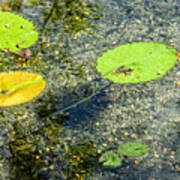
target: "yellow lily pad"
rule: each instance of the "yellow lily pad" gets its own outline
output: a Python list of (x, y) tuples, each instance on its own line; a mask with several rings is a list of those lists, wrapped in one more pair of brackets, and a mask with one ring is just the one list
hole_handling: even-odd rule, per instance
[(37, 96), (44, 90), (46, 82), (45, 81), (43, 77), (39, 74), (27, 72), (19, 71), (14, 71), (10, 72), (4, 72), (0, 74), (0, 107), (12, 106), (15, 105), (27, 102), (31, 100)]

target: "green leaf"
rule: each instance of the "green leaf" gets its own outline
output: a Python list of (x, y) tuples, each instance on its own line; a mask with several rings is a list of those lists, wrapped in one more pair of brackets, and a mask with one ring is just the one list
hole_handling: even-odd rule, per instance
[(178, 58), (176, 54), (176, 50), (172, 48), (165, 44), (157, 42), (137, 42), (130, 44), (125, 44), (116, 48), (112, 50), (107, 51), (104, 55), (97, 60), (97, 71), (101, 73), (104, 77), (118, 83), (135, 83), (144, 82), (158, 78), (166, 74), (167, 71), (174, 66)]
[(99, 160), (99, 162), (103, 162), (103, 165), (106, 166), (117, 166), (121, 165), (121, 160), (114, 152), (110, 151), (107, 152), (103, 153), (105, 154), (102, 154)]
[(1, 51), (6, 51), (7, 48), (10, 51), (18, 51), (23, 48), (26, 48), (30, 46), (37, 41), (38, 37), (38, 33), (35, 29), (35, 28), (31, 22), (18, 15), (8, 12), (0, 11), (0, 47)]
[(146, 144), (138, 142), (130, 142), (128, 143), (127, 143), (119, 147), (118, 152), (119, 153), (122, 155), (129, 157), (138, 157), (143, 155), (150, 151), (150, 149)]

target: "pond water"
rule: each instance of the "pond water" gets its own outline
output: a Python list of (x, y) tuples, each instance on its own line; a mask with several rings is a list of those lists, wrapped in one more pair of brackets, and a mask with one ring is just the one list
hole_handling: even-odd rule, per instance
[[(154, 180), (180, 180), (180, 67), (178, 62), (165, 76), (145, 83), (131, 84), (117, 84), (103, 78), (96, 70), (96, 61), (105, 52), (123, 44), (141, 41), (157, 41), (167, 44), (180, 51), (180, 5), (179, 0), (97, 0), (38, 0), (9, 0), (0, 2), (2, 9), (21, 15), (34, 23), (39, 33), (39, 40), (29, 48), (33, 54), (27, 62), (13, 54), (1, 55), (0, 66), (0, 71), (19, 70), (41, 73), (46, 80), (47, 84), (45, 91), (38, 97), (27, 103), (0, 109), (0, 179), (24, 180), (41, 179), (53, 180), (57, 179), (64, 180), (78, 179), (91, 180), (139, 180), (143, 179)], [(121, 157), (122, 161), (121, 165), (113, 167), (107, 167), (98, 161), (101, 154), (110, 150), (116, 152), (118, 147), (128, 142), (142, 142), (148, 145), (150, 150), (146, 155), (136, 158)]]

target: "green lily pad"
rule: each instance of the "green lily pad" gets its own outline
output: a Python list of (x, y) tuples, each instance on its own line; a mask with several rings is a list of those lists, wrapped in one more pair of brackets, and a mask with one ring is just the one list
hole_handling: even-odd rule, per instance
[(174, 66), (178, 58), (176, 54), (176, 50), (172, 48), (165, 44), (157, 42), (138, 42), (130, 44), (125, 44), (116, 48), (112, 50), (107, 51), (104, 55), (97, 60), (97, 71), (101, 73), (104, 77), (115, 82), (123, 84), (124, 83), (136, 83), (149, 81), (157, 78), (161, 77), (166, 74), (167, 71)]
[(128, 143), (127, 143), (119, 147), (118, 152), (119, 153), (122, 155), (129, 157), (138, 157), (143, 155), (150, 151), (150, 149), (146, 144), (138, 142), (130, 142)]
[(18, 15), (8, 12), (6, 12), (0, 11), (0, 50), (3, 51), (8, 51), (6, 50), (13, 51), (18, 51), (23, 48), (26, 48), (30, 46), (37, 41), (38, 37), (38, 33), (35, 29), (34, 25), (29, 21)]
[(103, 165), (106, 166), (117, 166), (121, 165), (121, 160), (118, 156), (118, 154), (117, 156), (114, 152), (110, 151), (107, 151), (109, 152), (105, 152), (104, 155), (103, 153), (99, 159), (99, 162), (103, 162)]

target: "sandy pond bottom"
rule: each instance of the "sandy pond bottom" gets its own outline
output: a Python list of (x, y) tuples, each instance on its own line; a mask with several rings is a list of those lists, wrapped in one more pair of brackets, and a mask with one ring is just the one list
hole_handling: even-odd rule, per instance
[[(44, 94), (40, 97), (27, 104), (20, 106), (0, 109), (0, 120), (4, 119), (8, 123), (1, 124), (0, 139), (0, 179), (22, 179), (18, 174), (22, 173), (21, 165), (27, 168), (26, 174), (30, 173), (34, 166), (40, 176), (34, 179), (79, 179), (82, 174), (85, 180), (142, 180), (146, 179), (151, 180), (176, 180), (180, 179), (180, 89), (179, 85), (180, 77), (180, 69), (179, 63), (163, 77), (159, 79), (145, 83), (122, 85), (111, 83), (108, 80), (102, 79), (95, 69), (96, 60), (102, 53), (111, 48), (126, 43), (137, 41), (159, 41), (171, 45), (180, 50), (179, 26), (180, 22), (178, 11), (180, 5), (174, 1), (152, 1), (98, 0), (96, 3), (103, 5), (106, 9), (101, 19), (96, 22), (98, 27), (95, 31), (96, 35), (87, 34), (82, 32), (76, 35), (64, 35), (66, 41), (60, 43), (62, 35), (57, 29), (50, 31), (46, 38), (46, 42), (50, 44), (50, 47), (41, 52), (46, 68), (29, 67), (29, 69), (38, 72), (42, 72), (47, 80), (48, 86)], [(151, 150), (147, 155), (139, 158), (124, 158), (121, 166), (112, 168), (108, 167), (104, 167), (100, 164), (96, 163), (98, 154), (110, 150), (116, 151), (119, 146), (127, 142), (143, 142), (149, 146)], [(15, 152), (8, 146), (9, 142), (17, 142), (17, 140), (23, 140), (18, 142), (29, 146), (21, 146), (26, 152), (30, 152), (25, 159), (18, 160), (12, 157), (12, 151), (16, 157), (20, 149)], [(22, 14), (30, 19), (38, 26), (40, 10), (44, 7), (34, 8), (24, 7)], [(97, 94), (74, 107), (53, 117), (48, 118), (49, 115), (92, 95), (95, 91)], [(91, 156), (86, 156), (86, 165), (78, 161), (80, 154), (76, 153), (82, 150), (84, 154), (91, 154)], [(57, 57), (57, 50), (62, 49), (65, 51), (65, 57), (61, 54)], [(22, 162), (30, 162), (31, 163), (27, 166)], [(11, 162), (6, 161), (10, 156)], [(72, 164), (72, 161), (81, 165)], [(85, 167), (88, 163), (93, 165)], [(77, 146), (77, 151), (72, 149)], [(19, 69), (16, 66), (10, 68)], [(27, 175), (26, 179), (32, 179)], [(94, 162), (90, 161), (91, 157)], [(73, 156), (77, 161), (73, 160)]]

